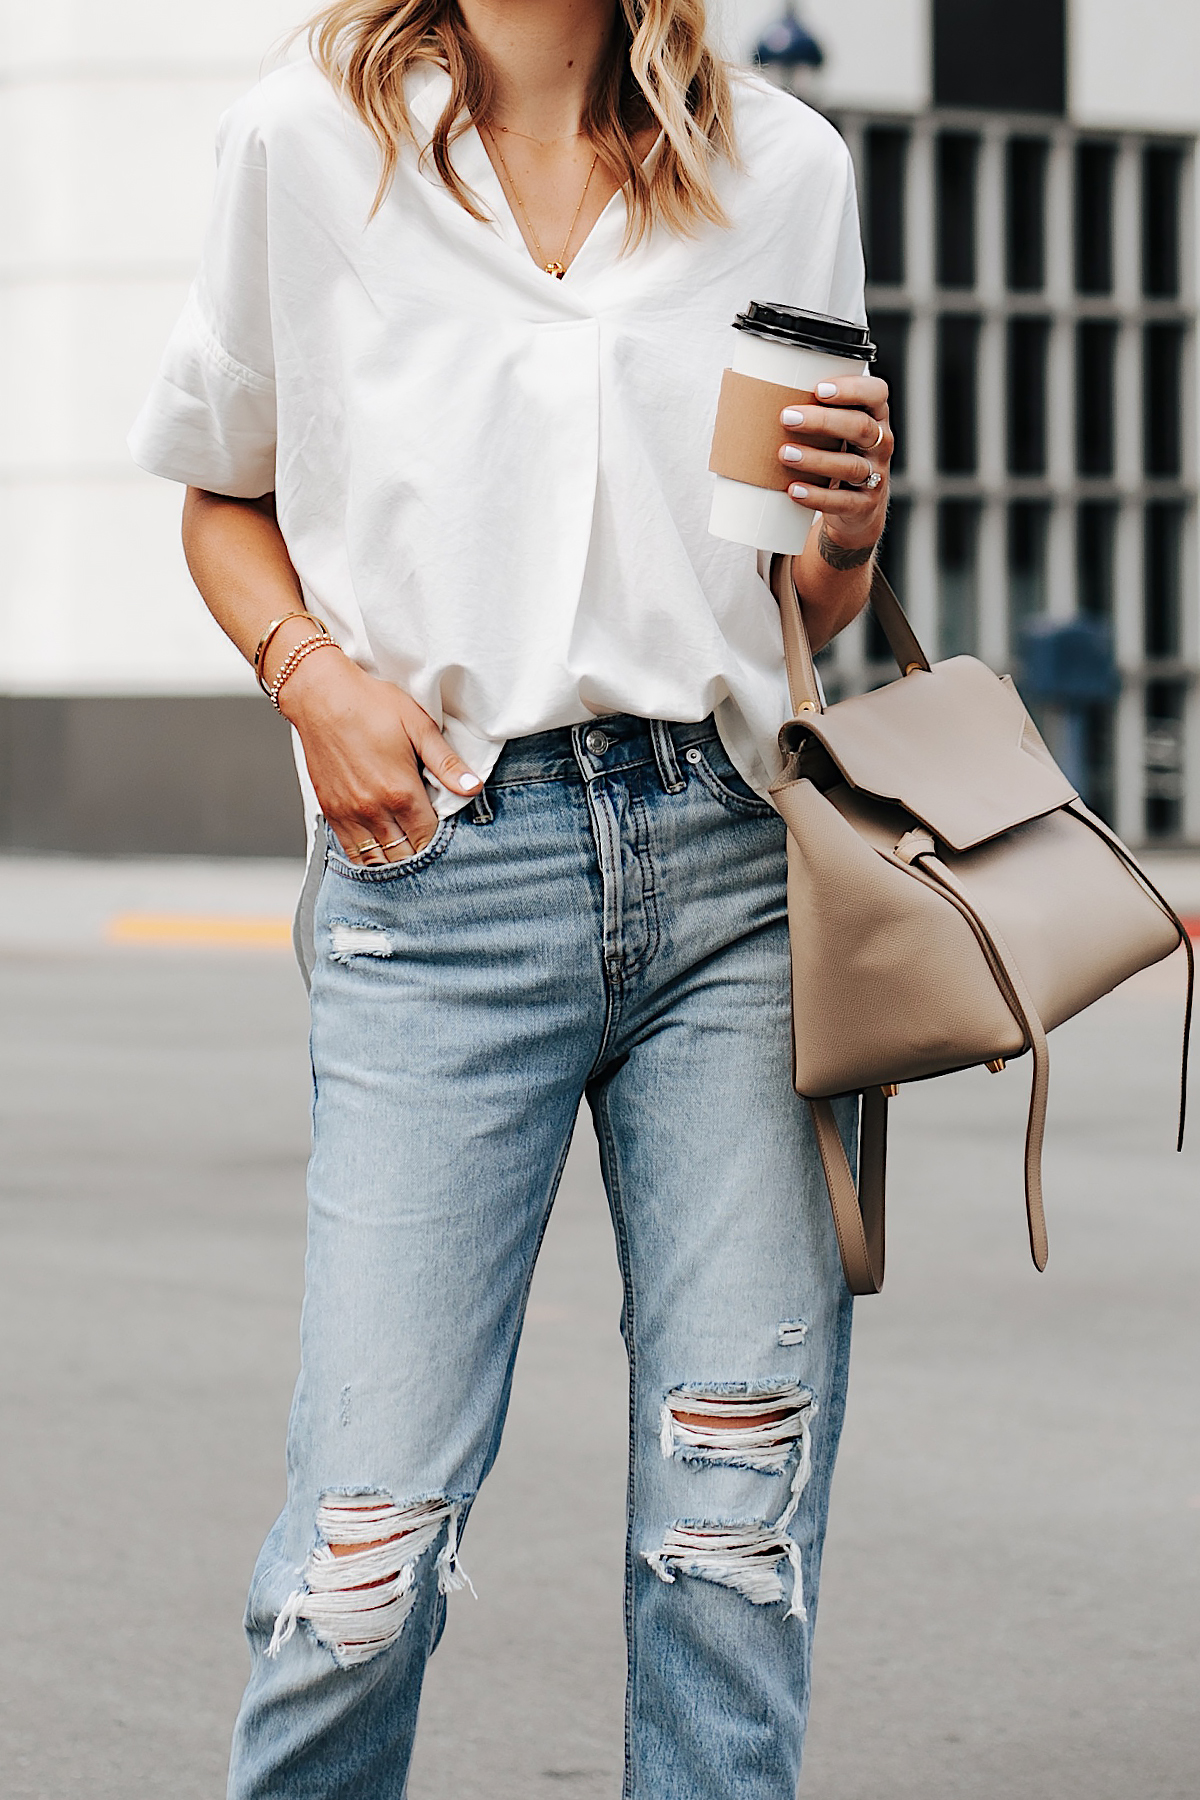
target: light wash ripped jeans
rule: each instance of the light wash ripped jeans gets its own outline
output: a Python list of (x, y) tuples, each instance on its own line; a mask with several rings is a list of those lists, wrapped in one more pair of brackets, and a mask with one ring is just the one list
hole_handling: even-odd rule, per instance
[(509, 743), (480, 801), (444, 822), (420, 854), (387, 867), (354, 867), (330, 844), (315, 911), (312, 999), (315, 1130), (301, 1371), (289, 1427), (289, 1498), (257, 1565), (246, 1618), (254, 1665), (234, 1740), (231, 1800), (403, 1800), (426, 1660), (443, 1630), (448, 1595), (465, 1582), (458, 1546), (471, 1504), (496, 1455), (531, 1276), (582, 1096), (594, 1115), (624, 1286), (623, 1330), (631, 1369), (631, 1471), (626, 1606), (629, 1658), (625, 1795), (631, 1800), (794, 1800), (808, 1706), (811, 1642), (828, 1494), (844, 1407), (851, 1315), (807, 1108), (792, 1093), (783, 823), (734, 772), (712, 723), (664, 726), (622, 716)]

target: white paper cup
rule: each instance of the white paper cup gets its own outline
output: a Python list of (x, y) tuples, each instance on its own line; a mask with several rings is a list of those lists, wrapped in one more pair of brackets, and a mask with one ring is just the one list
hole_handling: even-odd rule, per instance
[[(739, 319), (732, 368), (738, 374), (813, 393), (819, 382), (866, 374), (876, 353), (865, 329), (854, 324), (785, 307), (754, 304)], [(709, 529), (717, 537), (771, 552), (797, 554), (804, 548), (815, 511), (821, 510), (816, 489), (812, 508), (798, 503), (785, 491), (763, 488), (716, 474)], [(822, 337), (842, 342), (857, 337), (862, 347), (857, 354), (817, 346)]]

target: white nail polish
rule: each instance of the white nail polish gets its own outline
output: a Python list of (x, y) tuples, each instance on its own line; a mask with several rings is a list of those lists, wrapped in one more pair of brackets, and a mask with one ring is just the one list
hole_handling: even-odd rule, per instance
[(799, 464), (803, 459), (803, 450), (798, 446), (789, 444), (782, 447), (782, 457), (785, 462)]
[(823, 382), (818, 384), (815, 390), (816, 395), (820, 398), (827, 399), (835, 397), (838, 391), (836, 383)]
[(474, 793), (484, 785), (480, 777), (467, 772), (458, 778), (459, 788), (466, 793)]
[(784, 409), (781, 415), (781, 421), (784, 426), (790, 428), (798, 428), (803, 426), (804, 420), (804, 410), (794, 407), (789, 407)]
[(801, 500), (808, 497), (808, 489), (798, 484), (792, 484), (788, 490), (790, 496), (794, 499)]

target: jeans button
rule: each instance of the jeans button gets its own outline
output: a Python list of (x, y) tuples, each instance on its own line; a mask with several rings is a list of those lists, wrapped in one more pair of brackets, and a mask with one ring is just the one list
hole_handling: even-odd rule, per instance
[(603, 730), (595, 729), (590, 729), (585, 736), (584, 743), (588, 753), (594, 756), (601, 756), (609, 749), (613, 740)]

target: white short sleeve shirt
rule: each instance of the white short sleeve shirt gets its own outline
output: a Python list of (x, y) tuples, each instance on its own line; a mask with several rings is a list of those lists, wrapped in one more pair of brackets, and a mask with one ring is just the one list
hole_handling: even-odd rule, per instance
[[(779, 620), (752, 551), (710, 537), (708, 453), (722, 368), (731, 361), (733, 316), (754, 299), (863, 320), (863, 272), (852, 167), (844, 144), (824, 118), (755, 76), (735, 80), (740, 168), (722, 167), (717, 184), (732, 225), (681, 238), (662, 230), (623, 255), (624, 201), (614, 197), (560, 282), (532, 261), (479, 136), (472, 128), (455, 145), (455, 164), (491, 218), (473, 220), (410, 151), (381, 210), (369, 218), (379, 170), (376, 145), (316, 67), (304, 60), (275, 71), (226, 115), (220, 129), (217, 191), (201, 269), (130, 441), (138, 465), (165, 478), (241, 498), (276, 491), (279, 522), (307, 601), (357, 663), (407, 689), (435, 718), (466, 763), (486, 778), (507, 739), (618, 712), (692, 723), (714, 712), (731, 759), (760, 792), (778, 770), (776, 735), (787, 709)], [(427, 140), (447, 98), (447, 76), (431, 68), (410, 77), (409, 102), (417, 132)], [(463, 803), (439, 791), (443, 811)]]

